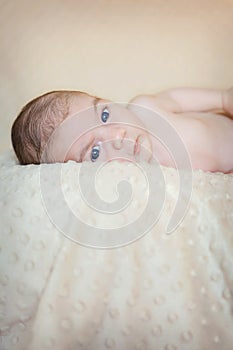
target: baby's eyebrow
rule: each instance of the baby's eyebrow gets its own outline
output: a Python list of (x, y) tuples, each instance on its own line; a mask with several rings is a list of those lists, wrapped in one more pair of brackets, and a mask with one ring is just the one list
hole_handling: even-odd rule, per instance
[(102, 99), (101, 98), (95, 97), (93, 101), (93, 104), (96, 116), (97, 116), (97, 106), (98, 102)]

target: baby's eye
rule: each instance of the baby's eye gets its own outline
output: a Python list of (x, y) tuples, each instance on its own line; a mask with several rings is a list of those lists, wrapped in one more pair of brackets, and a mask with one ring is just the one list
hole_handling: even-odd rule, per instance
[(105, 124), (109, 116), (109, 112), (107, 108), (105, 107), (102, 112), (101, 117), (102, 120)]
[(95, 146), (92, 148), (91, 155), (91, 161), (95, 162), (94, 161), (99, 157), (99, 151), (100, 147), (99, 146)]

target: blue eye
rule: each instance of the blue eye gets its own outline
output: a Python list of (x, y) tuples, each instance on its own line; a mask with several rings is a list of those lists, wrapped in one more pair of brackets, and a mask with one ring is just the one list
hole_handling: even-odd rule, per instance
[(95, 162), (94, 161), (99, 157), (99, 146), (95, 146), (92, 148), (91, 155), (91, 161)]
[(107, 108), (104, 108), (101, 115), (101, 118), (104, 123), (106, 123), (107, 120), (109, 116), (109, 112)]

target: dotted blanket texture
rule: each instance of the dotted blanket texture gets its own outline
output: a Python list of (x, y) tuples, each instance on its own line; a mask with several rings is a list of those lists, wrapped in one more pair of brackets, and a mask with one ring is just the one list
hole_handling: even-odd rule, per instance
[[(133, 349), (138, 350), (197, 350), (212, 349), (233, 350), (233, 174), (211, 173), (194, 170), (192, 193), (186, 214), (177, 229), (170, 235), (165, 234), (167, 223), (173, 212), (179, 190), (179, 183), (176, 169), (162, 167), (166, 188), (166, 197), (155, 224), (144, 234), (137, 237), (137, 230), (145, 230), (147, 223), (139, 221), (150, 196), (155, 206), (150, 206), (148, 213), (148, 223), (158, 200), (158, 187), (149, 192), (142, 169), (147, 171), (150, 178), (154, 168), (148, 165), (138, 169), (134, 164), (115, 162), (108, 164), (96, 173), (98, 165), (69, 162), (63, 165), (51, 164), (19, 166), (12, 152), (8, 151), (0, 157), (0, 206), (1, 210), (0, 231), (0, 350), (40, 350), (44, 349), (73, 350)], [(136, 237), (132, 242), (115, 248), (97, 249), (90, 246), (98, 243), (89, 227), (100, 228), (101, 239), (109, 243), (109, 228), (116, 228), (121, 243), (121, 228), (128, 223), (133, 223), (138, 218), (138, 222), (129, 238)], [(118, 180), (123, 178), (130, 182), (134, 195), (123, 211), (105, 214), (106, 208), (111, 208), (117, 199), (127, 200), (129, 187), (117, 187)], [(102, 198), (100, 211), (87, 204), (87, 199), (95, 203), (97, 192)], [(83, 223), (83, 230), (77, 229), (77, 222)], [(94, 178), (95, 192), (90, 182)], [(78, 222), (73, 220), (74, 215), (78, 215)], [(61, 201), (61, 192), (65, 201)]]

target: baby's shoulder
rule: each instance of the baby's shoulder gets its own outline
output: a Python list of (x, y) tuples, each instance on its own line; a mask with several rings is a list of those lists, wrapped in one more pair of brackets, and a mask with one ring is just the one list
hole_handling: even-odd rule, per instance
[(166, 107), (167, 103), (161, 103), (161, 100), (157, 100), (156, 95), (150, 95), (142, 94), (134, 97), (128, 102), (127, 108), (140, 117), (144, 118), (148, 111), (149, 110), (151, 110), (160, 114), (165, 115), (168, 117), (170, 114), (170, 118), (173, 114), (173, 112), (169, 111)]
[(171, 98), (166, 94), (141, 94), (132, 98), (128, 103), (128, 108), (134, 111), (139, 107), (140, 108), (144, 107), (145, 109), (149, 109), (159, 113), (170, 115), (176, 114), (180, 111), (180, 107), (175, 100)]
[(143, 114), (143, 110), (145, 112), (149, 110), (157, 111), (161, 113), (167, 112), (167, 111), (161, 103), (157, 100), (155, 95), (138, 95), (129, 100), (127, 108), (131, 110), (133, 112), (137, 114)]

